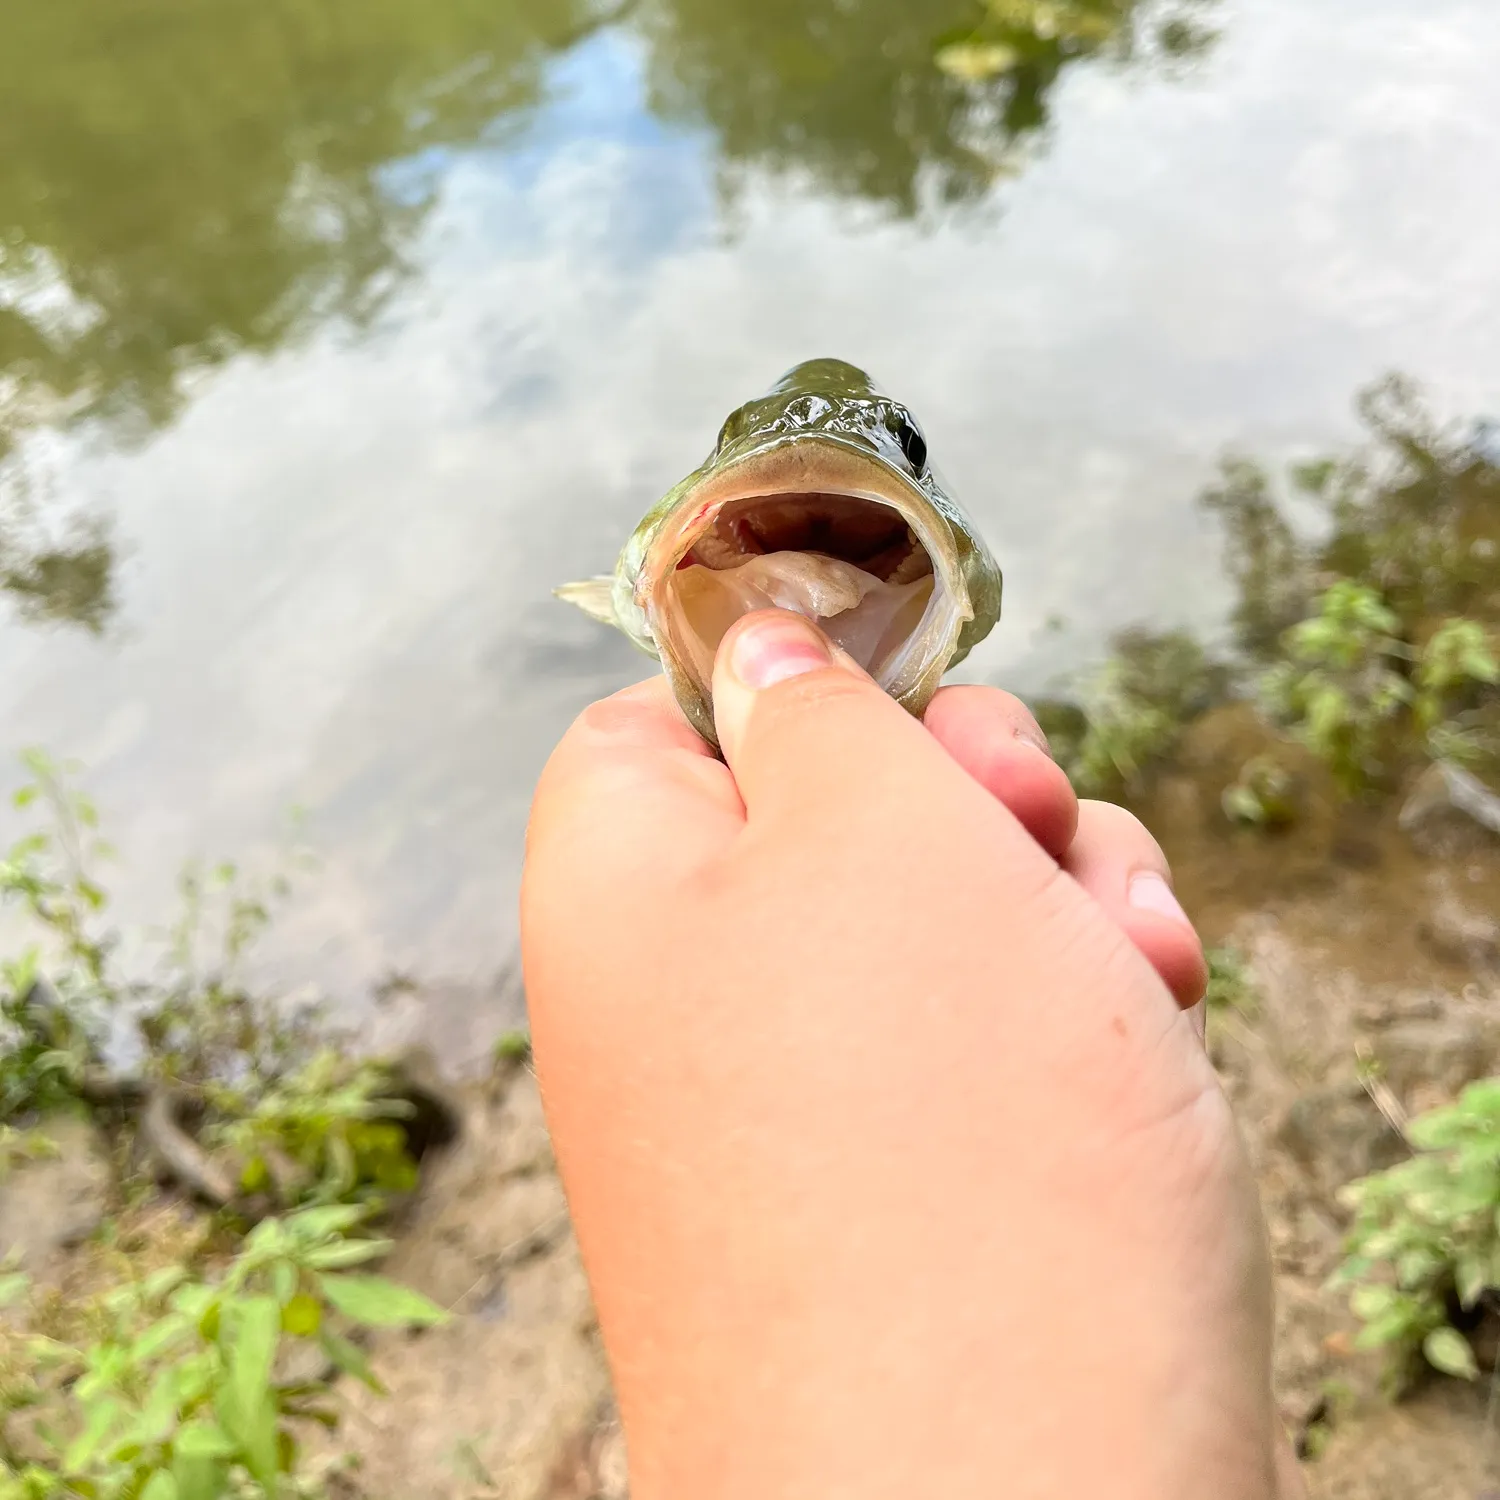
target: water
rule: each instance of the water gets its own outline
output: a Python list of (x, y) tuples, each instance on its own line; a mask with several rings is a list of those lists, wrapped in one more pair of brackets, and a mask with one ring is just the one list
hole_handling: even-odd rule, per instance
[[(1227, 605), (1214, 532), (1193, 501), (1226, 446), (1280, 457), (1349, 440), (1354, 390), (1392, 367), (1408, 371), (1451, 414), (1500, 411), (1500, 12), (1487, 0), (1264, 0), (1135, 9), (1133, 59), (1117, 34), (1095, 55), (1064, 56), (1032, 0), (997, 7), (1030, 19), (1029, 68), (980, 88), (940, 73), (933, 49), (980, 12), (949, 0), (639, 0), (610, 17), (561, 0), (285, 0), (0, 3), (0, 456), (8, 453), (0, 541), (0, 753), (34, 742), (85, 760), (120, 855), (124, 916), (161, 917), (180, 863), (194, 853), (268, 855), (280, 818), (300, 804), (323, 869), (277, 928), (275, 962), (352, 997), (387, 972), (481, 977), (509, 955), (524, 811), (545, 753), (582, 703), (650, 669), (624, 642), (549, 600), (553, 583), (604, 569), (648, 502), (701, 458), (725, 413), (797, 360), (827, 352), (864, 364), (923, 416), (936, 459), (1006, 566), (1007, 614), (963, 673), (1036, 689), (1135, 619), (1216, 629)], [(1219, 32), (1211, 46), (1174, 62), (1152, 40), (1179, 11)]]

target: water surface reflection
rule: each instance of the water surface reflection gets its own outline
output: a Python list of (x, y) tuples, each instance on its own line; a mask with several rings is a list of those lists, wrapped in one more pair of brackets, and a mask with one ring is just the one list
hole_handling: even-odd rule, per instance
[(0, 708), (8, 743), (43, 742), (86, 759), (131, 878), (129, 907), (156, 916), (184, 855), (255, 847), (288, 804), (304, 804), (326, 868), (277, 939), (289, 963), (350, 989), (389, 967), (487, 973), (507, 954), (524, 805), (545, 750), (586, 698), (648, 669), (622, 641), (548, 601), (551, 583), (605, 567), (647, 500), (699, 460), (725, 412), (796, 359), (829, 351), (864, 363), (922, 414), (938, 460), (1006, 563), (1008, 616), (969, 670), (1035, 686), (1132, 618), (1214, 627), (1227, 607), (1215, 535), (1193, 502), (1226, 444), (1278, 453), (1321, 448), (1351, 432), (1350, 394), (1386, 366), (1418, 372), (1443, 411), (1494, 410), (1500, 221), (1491, 192), (1500, 126), (1488, 59), (1500, 54), (1500, 16), (1478, 0), (1437, 0), (1417, 16), (1400, 0), (1253, 0), (1212, 10), (1220, 40), (1190, 68), (1121, 66), (1123, 30), (1036, 73), (1040, 108), (1012, 115), (1021, 69), (943, 71), (933, 57), (957, 36), (1004, 43), (976, 6), (643, 0), (621, 16), (560, 4), (231, 5), (207, 16), (169, 0), (117, 15), (72, 0), (14, 12), (0, 69), (0, 428), (11, 447), (11, 545), (0, 557), (16, 606), (0, 629)]

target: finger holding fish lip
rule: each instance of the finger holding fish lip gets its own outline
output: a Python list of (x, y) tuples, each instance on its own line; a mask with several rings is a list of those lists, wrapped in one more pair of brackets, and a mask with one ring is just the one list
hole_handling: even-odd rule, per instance
[(962, 685), (939, 688), (922, 720), (930, 732), (971, 776), (1011, 811), (1030, 835), (1053, 857), (1060, 860), (1074, 839), (1078, 817), (1078, 800), (1064, 770), (1051, 758), (1045, 736), (1023, 701), (996, 687)]
[[(1182, 1007), (1195, 1007), (1207, 984), (1202, 945), (1170, 889), (1168, 864), (1154, 838), (1130, 813), (1111, 804), (1077, 800), (1060, 768), (1041, 749), (1041, 733), (1020, 701), (992, 687), (950, 687), (936, 695), (925, 720), (929, 733), (972, 778), (1012, 812), (1026, 832), (1106, 910), (1161, 976)], [(541, 824), (564, 816), (582, 832), (603, 822), (615, 826), (622, 851), (647, 844), (681, 857), (685, 869), (744, 825), (744, 805), (733, 775), (682, 717), (663, 678), (655, 678), (596, 703), (582, 713), (549, 765), (537, 798), (535, 820)], [(715, 697), (721, 736), (733, 755), (757, 694), (795, 676), (836, 667), (860, 679), (868, 676), (801, 616), (768, 610), (741, 622), (726, 638)]]
[[(1042, 734), (1020, 700), (991, 687), (953, 687), (937, 694), (924, 721), (933, 737), (972, 778), (1002, 803), (1040, 846), (1103, 908), (1154, 968), (1184, 1009), (1196, 1007), (1206, 987), (1207, 972), (1201, 942), (1171, 890), (1169, 864), (1156, 841), (1134, 815), (1112, 804), (1077, 800), (1063, 772), (1044, 750)], [(742, 619), (725, 638), (714, 683), (720, 738), (733, 767), (756, 696), (792, 678), (836, 667), (868, 681), (861, 669), (802, 617), (782, 611), (764, 611)], [(1202, 1035), (1201, 1011), (1193, 1020)]]

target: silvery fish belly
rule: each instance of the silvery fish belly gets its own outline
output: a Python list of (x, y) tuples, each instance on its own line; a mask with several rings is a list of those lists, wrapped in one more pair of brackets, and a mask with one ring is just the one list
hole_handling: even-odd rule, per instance
[(714, 744), (711, 679), (717, 645), (736, 619), (753, 610), (779, 606), (811, 618), (914, 715), (923, 713), (943, 674), (991, 631), (1001, 612), (1001, 572), (972, 525), (933, 473), (922, 432), (909, 410), (880, 391), (861, 370), (840, 360), (822, 359), (799, 364), (767, 393), (729, 416), (710, 457), (652, 508), (623, 549), (614, 574), (558, 588), (558, 595), (622, 630), (661, 661), (686, 717)]

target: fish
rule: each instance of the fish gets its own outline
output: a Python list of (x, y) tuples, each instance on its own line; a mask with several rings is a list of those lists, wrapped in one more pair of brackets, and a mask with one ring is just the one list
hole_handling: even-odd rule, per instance
[(710, 456), (652, 507), (625, 544), (612, 573), (560, 586), (554, 594), (623, 633), (660, 661), (684, 716), (716, 748), (711, 686), (716, 647), (736, 619), (754, 610), (775, 607), (802, 613), (860, 664), (881, 688), (920, 718), (945, 674), (994, 628), (1001, 614), (1002, 573), (990, 551), (931, 463), (924, 432), (910, 411), (849, 362), (823, 357), (795, 365), (764, 395), (746, 403), (726, 418)]

